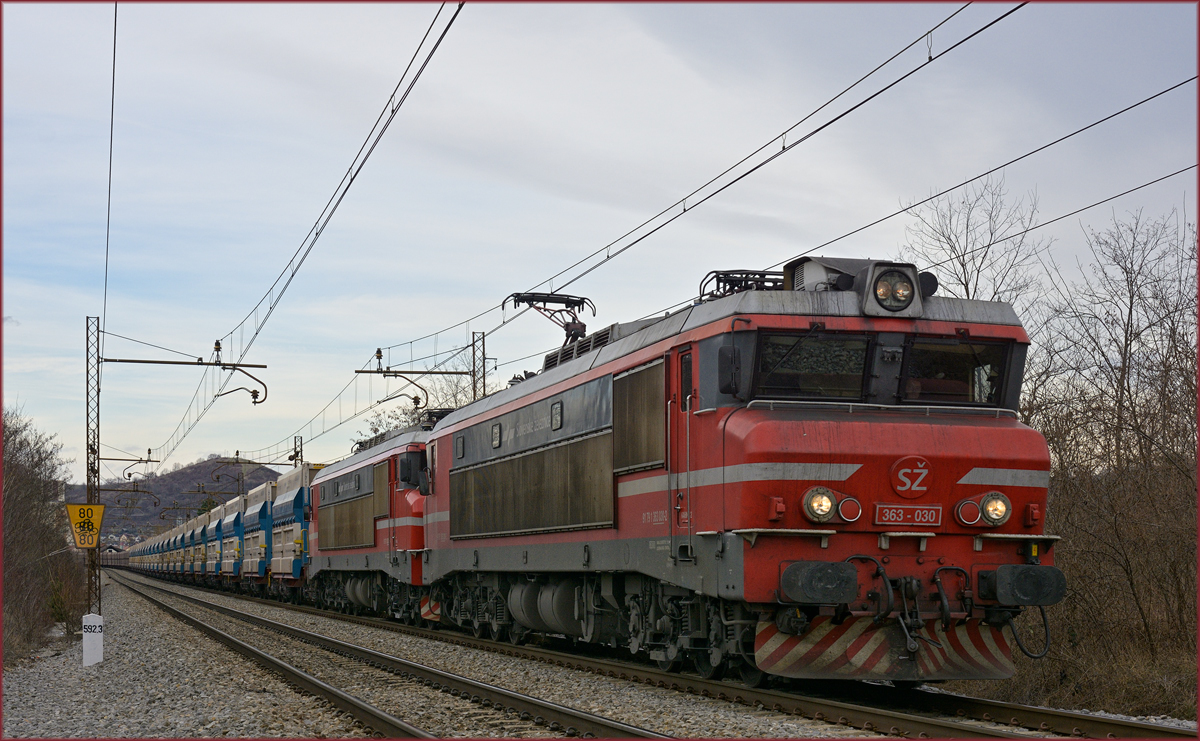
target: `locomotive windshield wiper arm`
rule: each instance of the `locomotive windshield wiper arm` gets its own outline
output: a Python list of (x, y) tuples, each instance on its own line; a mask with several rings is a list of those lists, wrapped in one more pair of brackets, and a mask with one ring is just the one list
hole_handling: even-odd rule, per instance
[(814, 323), (807, 334), (797, 340), (784, 354), (780, 359), (766, 375), (764, 378), (770, 378), (792, 354), (797, 349), (807, 340), (811, 338), (817, 331), (825, 329), (823, 323)]

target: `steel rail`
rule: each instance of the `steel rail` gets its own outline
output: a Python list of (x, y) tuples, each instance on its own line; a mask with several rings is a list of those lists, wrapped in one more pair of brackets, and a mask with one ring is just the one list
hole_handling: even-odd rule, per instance
[[(749, 705), (760, 704), (765, 707), (830, 722), (843, 722), (865, 730), (890, 732), (863, 716), (872, 725), (868, 727), (849, 722), (851, 717), (824, 711), (815, 705), (826, 701), (820, 698), (775, 690), (754, 689), (734, 683), (706, 680), (691, 675), (665, 672), (646, 666), (622, 661), (584, 656), (528, 646), (516, 646), (462, 634), (407, 625), (389, 619), (351, 615), (190, 584), (180, 585), (283, 608), (298, 612), (545, 662), (565, 667), (626, 679)], [(1030, 706), (920, 689), (906, 690), (859, 682), (855, 686), (855, 695), (872, 703), (920, 705), (918, 709), (960, 718), (1012, 726), (1049, 734), (1091, 738), (1198, 738), (1195, 730), (1140, 721), (1112, 718), (1071, 711)], [(951, 721), (936, 721), (954, 737), (984, 736), (1029, 738), (1028, 734), (1008, 732)], [(917, 731), (914, 736), (946, 737), (946, 730), (935, 734)], [(829, 702), (858, 707), (855, 703)], [(907, 716), (930, 722), (935, 719)]]
[(409, 724), (330, 685), (192, 616), (185, 613), (146, 593), (124, 580), (113, 577), (114, 582), (132, 591), (173, 617), (199, 630), (271, 671), (280, 675), (288, 682), (344, 711), (366, 726), (388, 738), (436, 738), (436, 736)]
[(933, 692), (917, 689), (912, 693), (926, 708), (952, 714), (961, 714), (969, 717), (1065, 735), (1095, 738), (1197, 738), (1197, 731), (1145, 722), (1098, 716), (1080, 713), (970, 697), (949, 693)]
[(571, 736), (610, 738), (647, 738), (666, 739), (672, 737), (478, 681), (264, 618), (157, 586), (146, 586), (230, 617), (277, 632), (407, 678), (416, 678), (434, 689), (449, 692), (452, 696), (468, 698), (471, 702), (520, 714), (523, 719), (531, 719), (535, 724)]

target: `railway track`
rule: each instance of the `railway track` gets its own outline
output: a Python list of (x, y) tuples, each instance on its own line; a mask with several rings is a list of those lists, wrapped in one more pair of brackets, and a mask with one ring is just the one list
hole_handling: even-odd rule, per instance
[(1196, 738), (1196, 732), (1176, 727), (1002, 702), (918, 689), (907, 690), (856, 682), (851, 693), (801, 692), (750, 688), (736, 683), (707, 680), (690, 674), (665, 672), (637, 663), (563, 652), (544, 647), (516, 646), (458, 633), (410, 626), (386, 619), (342, 614), (304, 605), (296, 605), (218, 590), (186, 585), (204, 591), (303, 613), (547, 663), (576, 670), (648, 684), (843, 725), (877, 733), (915, 737), (971, 737), (1026, 738), (1038, 736), (1088, 738)]
[(287, 682), (350, 715), (369, 729), (385, 737), (408, 738), (436, 738), (436, 736), (393, 716), (382, 710), (358, 699), (283, 661), (246, 643), (223, 631), (176, 608), (121, 579), (114, 578), (114, 582), (123, 586), (173, 617), (198, 630), (280, 676)]
[[(490, 724), (505, 735), (544, 736), (550, 734), (570, 737), (641, 738), (671, 738), (661, 734), (484, 683), (263, 618), (154, 585), (142, 584), (146, 588), (158, 591), (240, 622), (296, 640), (404, 680), (416, 683), (492, 712), (499, 717)], [(360, 718), (364, 724), (389, 736), (370, 720)], [(121, 584), (149, 597), (121, 579), (115, 579)], [(421, 731), (421, 737), (434, 737)]]

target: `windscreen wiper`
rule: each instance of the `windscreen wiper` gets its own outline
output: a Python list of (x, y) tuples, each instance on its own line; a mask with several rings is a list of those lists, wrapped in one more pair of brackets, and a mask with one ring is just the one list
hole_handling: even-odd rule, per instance
[(770, 378), (795, 351), (804, 342), (812, 337), (823, 326), (819, 324), (814, 324), (807, 334), (797, 340), (784, 354), (771, 370), (766, 374), (765, 378)]

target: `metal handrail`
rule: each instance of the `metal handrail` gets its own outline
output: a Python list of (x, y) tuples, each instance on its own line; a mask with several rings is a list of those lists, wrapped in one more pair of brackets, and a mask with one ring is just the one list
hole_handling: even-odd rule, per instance
[(975, 414), (999, 417), (1003, 414), (1019, 420), (1018, 412), (1010, 409), (997, 407), (993, 408), (944, 405), (888, 405), (857, 402), (841, 402), (828, 400), (816, 401), (754, 399), (747, 404), (748, 409), (766, 408), (773, 410), (777, 407), (845, 407), (849, 413), (853, 413), (856, 407), (865, 411), (910, 412), (923, 410), (924, 415), (928, 417), (931, 413), (948, 412)]

